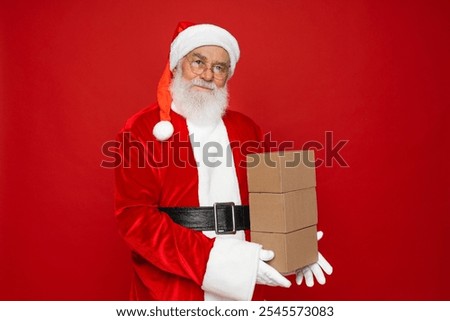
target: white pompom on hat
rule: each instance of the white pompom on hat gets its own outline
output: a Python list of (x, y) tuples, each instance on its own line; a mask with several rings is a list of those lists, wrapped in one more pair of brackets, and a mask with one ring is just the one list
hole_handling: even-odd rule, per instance
[(153, 134), (155, 138), (161, 141), (165, 141), (173, 135), (174, 129), (171, 122), (170, 113), (172, 99), (169, 88), (173, 76), (172, 72), (182, 58), (191, 51), (201, 46), (214, 45), (219, 46), (225, 49), (229, 55), (230, 59), (230, 78), (234, 72), (235, 68), (240, 56), (240, 51), (237, 40), (226, 30), (220, 27), (210, 24), (195, 24), (188, 22), (180, 22), (177, 27), (171, 45), (169, 59), (158, 85), (157, 92), (157, 100), (160, 111), (160, 121), (153, 127)]

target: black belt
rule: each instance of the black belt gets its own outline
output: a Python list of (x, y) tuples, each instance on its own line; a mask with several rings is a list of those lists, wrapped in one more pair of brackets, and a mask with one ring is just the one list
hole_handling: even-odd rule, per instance
[(249, 206), (237, 206), (232, 203), (215, 203), (214, 206), (208, 207), (160, 207), (159, 209), (169, 215), (174, 222), (186, 227), (196, 230), (205, 231), (214, 231), (218, 234), (235, 234), (237, 230), (243, 230), (250, 229)]

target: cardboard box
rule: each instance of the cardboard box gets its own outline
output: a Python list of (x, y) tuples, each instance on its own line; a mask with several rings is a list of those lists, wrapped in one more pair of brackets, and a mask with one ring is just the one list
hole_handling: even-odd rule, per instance
[(317, 237), (317, 229), (315, 225), (309, 227), (288, 233), (251, 232), (251, 239), (252, 241), (263, 245), (263, 248), (273, 250), (275, 253), (275, 257), (267, 263), (278, 271), (285, 274), (293, 272), (300, 268), (312, 263), (317, 262), (318, 258)]
[(251, 154), (247, 155), (247, 171), (249, 192), (270, 193), (282, 193), (312, 187), (316, 186), (316, 180), (314, 163), (315, 158), (313, 149), (303, 151), (292, 151)]
[(251, 238), (253, 242), (262, 244), (264, 248), (275, 251), (275, 258), (268, 263), (282, 273), (290, 273), (309, 264), (316, 262), (318, 258), (317, 241), (317, 218), (316, 181), (314, 162), (314, 153), (311, 149), (306, 151), (292, 151), (252, 154), (247, 156), (247, 169), (250, 203)]
[(309, 188), (285, 193), (249, 193), (250, 216), (251, 230), (253, 231), (287, 233), (317, 224), (317, 211), (316, 190), (314, 186)]

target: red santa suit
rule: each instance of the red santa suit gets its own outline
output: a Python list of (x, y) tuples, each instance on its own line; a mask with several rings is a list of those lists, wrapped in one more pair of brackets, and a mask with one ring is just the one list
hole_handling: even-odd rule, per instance
[(116, 172), (116, 216), (121, 234), (131, 248), (134, 272), (130, 299), (146, 300), (250, 300), (254, 293), (255, 283), (272, 284), (266, 264), (260, 264), (261, 245), (248, 241), (249, 231), (239, 230), (233, 235), (216, 235), (215, 231), (194, 230), (175, 223), (167, 213), (171, 208), (212, 206), (215, 202), (233, 202), (237, 205), (248, 205), (248, 192), (245, 163), (247, 153), (260, 151), (261, 132), (257, 125), (247, 117), (237, 112), (227, 111), (223, 117), (205, 124), (194, 124), (180, 115), (172, 101), (169, 85), (172, 79), (172, 72), (180, 60), (193, 49), (203, 46), (219, 46), (227, 51), (229, 58), (228, 80), (233, 74), (240, 52), (236, 39), (226, 30), (210, 24), (193, 25), (189, 23), (179, 23), (171, 47), (169, 60), (158, 85), (157, 104), (141, 111), (129, 120), (119, 135), (121, 163)]
[[(217, 238), (214, 232), (195, 231), (175, 223), (160, 207), (187, 207), (210, 206), (215, 202), (232, 202), (248, 206), (248, 192), (245, 163), (246, 153), (260, 151), (258, 143), (263, 138), (260, 129), (252, 120), (240, 113), (228, 110), (220, 122), (201, 128), (188, 122), (172, 108), (171, 117), (174, 133), (168, 140), (161, 142), (153, 137), (152, 128), (161, 120), (158, 105), (152, 105), (130, 118), (120, 133), (122, 164), (116, 169), (116, 216), (121, 234), (131, 249), (134, 274), (130, 298), (137, 300), (248, 300), (252, 298), (258, 265), (260, 245), (248, 242), (249, 231), (239, 231), (229, 238)], [(214, 141), (216, 148), (222, 149), (222, 158), (208, 159), (214, 166), (202, 165), (205, 150), (203, 148), (208, 141)]]

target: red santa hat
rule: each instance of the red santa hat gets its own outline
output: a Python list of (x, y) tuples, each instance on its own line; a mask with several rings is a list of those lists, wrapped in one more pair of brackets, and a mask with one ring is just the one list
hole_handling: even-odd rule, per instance
[(239, 60), (240, 52), (237, 40), (226, 30), (220, 27), (210, 24), (195, 24), (187, 22), (180, 22), (177, 27), (171, 44), (169, 58), (157, 88), (157, 100), (160, 110), (160, 121), (153, 127), (153, 134), (159, 141), (164, 141), (172, 136), (174, 129), (170, 121), (170, 111), (172, 100), (169, 88), (173, 76), (172, 72), (182, 58), (191, 51), (199, 47), (209, 45), (219, 46), (225, 49), (229, 55), (230, 59), (230, 78), (234, 72), (237, 61)]

